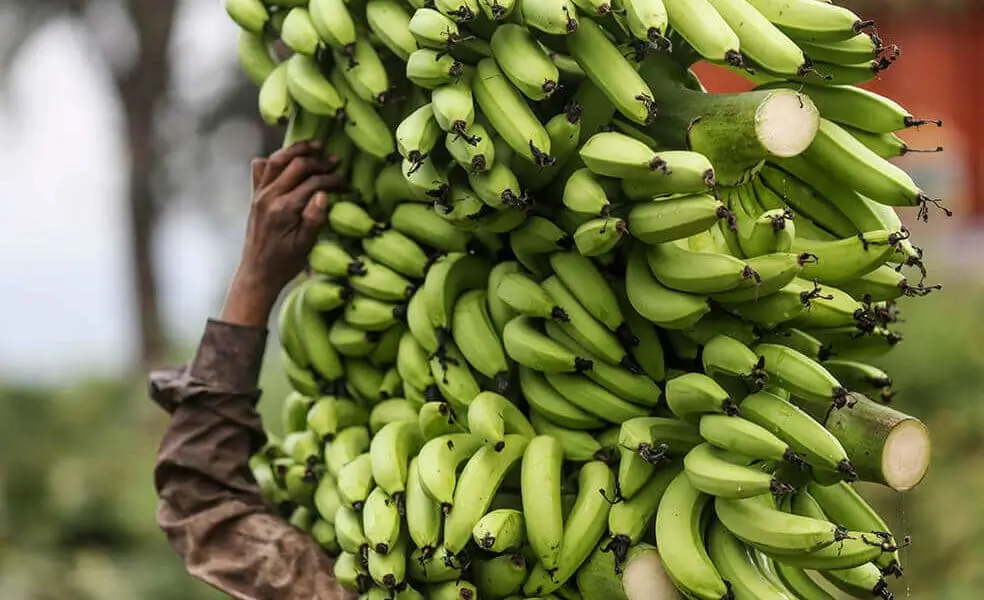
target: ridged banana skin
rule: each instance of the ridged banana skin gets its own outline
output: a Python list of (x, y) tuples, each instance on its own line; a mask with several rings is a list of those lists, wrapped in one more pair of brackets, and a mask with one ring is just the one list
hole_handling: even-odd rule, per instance
[(401, 496), (405, 490), (409, 458), (418, 452), (422, 444), (422, 438), (416, 421), (401, 421), (385, 425), (373, 438), (370, 449), (373, 478), (377, 485), (391, 496)]
[(820, 364), (794, 349), (772, 344), (758, 344), (752, 350), (764, 359), (765, 370), (781, 386), (796, 396), (808, 401), (824, 403), (834, 402), (840, 404), (847, 401), (848, 391)]
[(682, 419), (692, 418), (697, 415), (718, 413), (736, 417), (740, 411), (738, 406), (725, 389), (707, 375), (699, 373), (687, 373), (668, 380), (665, 387), (665, 394), (667, 405), (673, 414)]
[(406, 76), (414, 84), (425, 89), (434, 89), (453, 82), (457, 80), (462, 76), (464, 68), (462, 63), (450, 55), (442, 55), (432, 49), (421, 48), (413, 52), (408, 58)]
[(758, 11), (746, 0), (710, 0), (711, 4), (739, 37), (743, 54), (753, 60), (768, 72), (789, 75), (804, 75), (809, 65), (808, 60), (799, 46)]
[(298, 328), (298, 338), (311, 367), (323, 379), (330, 382), (339, 380), (345, 375), (339, 354), (330, 342), (328, 329), (325, 321), (320, 313), (311, 309), (308, 304), (303, 301), (306, 289), (301, 290), (299, 300), (295, 303), (296, 321)]
[(523, 21), (526, 26), (540, 31), (549, 35), (565, 36), (575, 31), (579, 28), (580, 21), (575, 4), (568, 0), (531, 0), (520, 3)]
[(620, 423), (635, 417), (645, 416), (649, 409), (635, 405), (618, 397), (581, 374), (553, 373), (547, 373), (546, 378), (550, 385), (568, 401), (584, 411), (611, 423)]
[(588, 557), (607, 528), (607, 520), (616, 487), (614, 474), (604, 462), (592, 461), (582, 466), (578, 476), (578, 495), (570, 514), (566, 520), (561, 554), (556, 571), (550, 572), (543, 564), (537, 563), (523, 587), (524, 593), (531, 595), (542, 595), (552, 593), (565, 584)]
[(408, 471), (408, 476), (404, 501), (405, 506), (407, 530), (411, 540), (421, 551), (425, 558), (430, 558), (438, 547), (440, 543), (443, 516), (441, 505), (432, 498), (426, 491), (421, 482), (419, 471), (419, 458), (415, 457), (410, 460)]
[(699, 445), (688, 453), (684, 459), (684, 467), (692, 485), (700, 491), (718, 498), (743, 499), (769, 494), (773, 491), (787, 491), (774, 478), (771, 474), (757, 468), (731, 462), (725, 452), (707, 443)]
[(406, 61), (411, 53), (417, 49), (416, 41), (409, 30), (410, 17), (404, 5), (397, 0), (368, 0), (365, 7), (367, 23), (370, 29), (385, 46), (402, 60)]
[(604, 421), (571, 403), (548, 383), (544, 376), (540, 373), (528, 368), (519, 367), (519, 378), (520, 386), (524, 396), (532, 408), (557, 425), (571, 429), (582, 430), (595, 429), (604, 426)]
[(615, 332), (622, 328), (625, 322), (617, 297), (611, 285), (592, 261), (576, 252), (556, 252), (549, 257), (550, 264), (555, 274), (587, 311), (611, 331)]
[(357, 34), (353, 18), (343, 0), (309, 0), (308, 9), (314, 27), (321, 39), (335, 50), (350, 50), (357, 40)]
[(865, 24), (859, 17), (844, 7), (822, 2), (805, 2), (793, 0), (748, 0), (749, 4), (765, 17), (796, 39), (808, 42), (831, 42), (849, 39), (863, 29)]
[(431, 357), (431, 368), (441, 395), (449, 400), (457, 411), (466, 409), (480, 392), (479, 384), (460, 351), (452, 342), (447, 341), (444, 345), (442, 354)]
[(724, 600), (731, 597), (730, 590), (707, 553), (703, 533), (703, 517), (707, 510), (711, 497), (704, 494), (692, 486), (685, 472), (680, 472), (669, 484), (660, 501), (655, 520), (655, 535), (666, 572), (681, 591), (690, 596), (704, 600)]
[(702, 437), (716, 447), (740, 455), (763, 461), (781, 461), (786, 460), (799, 463), (802, 459), (794, 454), (791, 448), (782, 440), (758, 424), (740, 417), (732, 417), (711, 414), (702, 416), (699, 425)]
[(600, 88), (620, 112), (635, 123), (648, 124), (652, 119), (654, 110), (653, 93), (636, 70), (609, 39), (600, 25), (589, 19), (581, 20), (577, 29), (566, 38), (568, 53), (574, 58), (594, 84)]
[(487, 309), (497, 332), (502, 337), (506, 324), (518, 314), (498, 296), (498, 287), (504, 277), (509, 274), (522, 272), (522, 266), (517, 261), (505, 261), (497, 264), (490, 270), (487, 289)]
[(734, 31), (708, 0), (663, 0), (667, 12), (670, 26), (694, 48), (701, 56), (710, 61), (738, 66), (743, 62), (740, 52), (740, 40)]
[(882, 230), (860, 233), (856, 237), (835, 241), (821, 241), (798, 238), (794, 240), (792, 249), (796, 252), (807, 252), (817, 257), (816, 261), (806, 265), (803, 270), (803, 277), (834, 285), (861, 277), (873, 271), (887, 262), (896, 251), (896, 244), (900, 241), (902, 234)]
[(404, 203), (398, 205), (390, 219), (390, 224), (394, 229), (403, 233), (417, 242), (437, 249), (444, 252), (465, 252), (470, 238), (469, 233), (459, 230), (436, 215), (431, 207), (416, 203)]
[(258, 104), (260, 116), (268, 126), (277, 126), (286, 124), (293, 111), (294, 103), (288, 92), (287, 81), (287, 63), (279, 63), (260, 86), (258, 96)]
[(488, 510), (494, 496), (509, 469), (516, 463), (520, 461), (529, 442), (527, 437), (519, 435), (506, 435), (503, 446), (497, 449), (487, 445), (479, 449), (467, 462), (455, 486), (453, 505), (445, 519), (444, 547), (454, 553), (460, 552), (470, 540), (472, 530), (475, 525)]
[(712, 522), (709, 527), (707, 543), (708, 554), (722, 575), (731, 585), (737, 598), (754, 598), (758, 600), (797, 600), (788, 590), (767, 578), (752, 560), (747, 548), (719, 522)]
[(670, 289), (659, 282), (651, 271), (644, 246), (638, 245), (632, 248), (626, 272), (626, 292), (631, 305), (639, 314), (658, 326), (668, 329), (685, 329), (691, 327), (711, 310), (705, 297), (685, 293)]
[(483, 288), (488, 277), (490, 265), (481, 258), (461, 253), (447, 255), (433, 264), (429, 269), (423, 285), (419, 293), (424, 294), (432, 325), (437, 328), (451, 329), (451, 317), (455, 303), (460, 295), (466, 291)]
[(344, 130), (346, 134), (359, 149), (379, 159), (384, 159), (395, 152), (395, 141), (389, 127), (372, 105), (362, 99), (354, 92), (345, 79), (341, 72), (341, 67), (336, 66), (332, 73), (331, 81), (345, 100), (345, 115)]
[(541, 285), (555, 302), (568, 316), (567, 321), (556, 321), (564, 331), (591, 352), (612, 365), (618, 365), (627, 363), (627, 354), (619, 339), (606, 327), (593, 316), (590, 311), (581, 304), (573, 293), (566, 287), (558, 276), (554, 275), (544, 280)]
[(494, 291), (498, 298), (519, 315), (535, 318), (554, 319), (564, 320), (569, 317), (552, 299), (539, 283), (527, 274), (522, 272), (515, 272), (503, 276)]
[(526, 28), (516, 24), (507, 23), (497, 27), (490, 40), (493, 56), (498, 66), (510, 81), (530, 100), (541, 101), (551, 96), (558, 86), (559, 71), (546, 52)]
[(241, 29), (237, 39), (237, 56), (242, 70), (255, 85), (260, 86), (273, 71), (276, 67), (277, 63), (272, 56), (268, 39), (264, 33), (255, 33), (245, 29)]
[(718, 518), (730, 532), (746, 543), (787, 552), (812, 552), (835, 543), (838, 536), (837, 526), (828, 522), (782, 512), (777, 509), (768, 494), (744, 499), (715, 498), (715, 511)]
[(649, 246), (647, 253), (647, 259), (654, 276), (665, 286), (683, 292), (698, 294), (704, 294), (726, 292), (739, 287), (746, 281), (754, 281), (754, 271), (742, 260), (726, 254), (707, 252), (695, 252), (685, 247), (685, 242), (681, 241)]
[(472, 367), (487, 377), (496, 380), (501, 388), (508, 386), (509, 368), (502, 341), (496, 331), (486, 308), (486, 291), (480, 289), (466, 292), (456, 302), (452, 313), (451, 326), (456, 344)]
[(627, 217), (629, 232), (632, 236), (646, 243), (652, 244), (663, 243), (686, 238), (709, 229), (719, 221), (731, 217), (730, 212), (724, 204), (709, 194), (701, 194), (691, 196), (641, 203), (634, 206)]
[(562, 448), (557, 440), (547, 435), (533, 437), (525, 450), (521, 466), (521, 488), (527, 491), (521, 494), (524, 514), (526, 518), (527, 537), (537, 559), (547, 570), (556, 569), (559, 563), (563, 543), (564, 523), (561, 500), (562, 470), (564, 455)]
[(626, 499), (613, 505), (608, 517), (608, 530), (616, 552), (627, 550), (628, 547), (641, 541), (649, 528), (653, 526), (653, 520), (663, 496), (671, 483), (681, 472), (681, 465), (677, 462), (657, 468), (641, 488), (630, 499)]
[(244, 30), (256, 34), (262, 34), (270, 18), (269, 12), (261, 0), (223, 0), (224, 8), (231, 19)]
[(344, 107), (344, 101), (338, 91), (325, 77), (321, 72), (315, 60), (302, 54), (296, 54), (287, 60), (287, 89), (294, 101), (305, 110), (316, 115), (327, 116), (334, 116)]
[(575, 463), (581, 463), (602, 458), (603, 449), (595, 438), (588, 432), (563, 428), (553, 423), (535, 411), (530, 411), (530, 420), (537, 433), (541, 435), (549, 435), (559, 442), (563, 451), (565, 460)]
[(551, 145), (549, 135), (515, 87), (511, 84), (492, 58), (487, 58), (479, 61), (472, 82), (472, 90), (475, 101), (491, 124), (501, 137), (516, 154), (531, 162), (545, 166), (551, 163), (550, 153)]
[(592, 360), (577, 355), (536, 328), (534, 321), (530, 317), (520, 316), (507, 323), (503, 333), (503, 340), (508, 356), (522, 366), (541, 372), (576, 372), (590, 370), (594, 365)]
[(380, 488), (377, 487), (370, 493), (362, 510), (363, 528), (367, 540), (371, 549), (380, 554), (388, 554), (390, 548), (395, 547), (401, 531), (402, 517), (397, 507), (397, 502)]
[(423, 445), (418, 456), (420, 482), (429, 495), (442, 505), (445, 513), (450, 510), (454, 503), (454, 491), (456, 486), (458, 466), (473, 455), (484, 446), (484, 441), (479, 437), (469, 433), (457, 433), (434, 438)]

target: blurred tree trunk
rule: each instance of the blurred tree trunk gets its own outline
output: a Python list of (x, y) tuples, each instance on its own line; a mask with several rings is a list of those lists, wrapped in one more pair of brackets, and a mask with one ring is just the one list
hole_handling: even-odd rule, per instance
[(139, 324), (139, 348), (141, 367), (163, 359), (167, 349), (167, 338), (163, 330), (157, 275), (153, 260), (153, 251), (156, 228), (162, 202), (157, 197), (153, 183), (155, 167), (159, 162), (160, 149), (156, 132), (158, 108), (166, 100), (171, 74), (169, 55), (177, 0), (155, 0), (128, 3), (128, 9), (139, 39), (138, 56), (131, 69), (117, 79), (118, 90), (124, 107), (126, 135), (131, 163), (128, 189), (129, 255), (133, 296)]

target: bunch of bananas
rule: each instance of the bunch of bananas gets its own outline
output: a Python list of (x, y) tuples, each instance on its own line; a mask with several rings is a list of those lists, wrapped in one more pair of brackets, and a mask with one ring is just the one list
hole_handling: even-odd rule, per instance
[[(899, 50), (884, 47), (870, 22), (835, 4), (813, 0), (282, 0), (225, 0), (227, 11), (241, 29), (238, 57), (259, 88), (259, 110), (266, 123), (286, 126), (285, 144), (319, 138), (348, 175), (351, 191), (332, 195), (325, 232), (310, 255), (308, 276), (288, 293), (277, 320), (286, 374), (294, 390), (283, 404), (284, 434), (251, 459), (251, 468), (266, 497), (336, 557), (335, 574), (344, 586), (366, 598), (509, 599), (830, 599), (837, 589), (856, 597), (892, 598), (885, 576), (903, 574), (898, 551), (904, 544), (856, 491), (853, 481), (876, 482), (904, 492), (920, 483), (928, 467), (929, 439), (923, 423), (888, 406), (893, 394), (889, 375), (870, 363), (899, 344), (897, 301), (930, 293), (923, 258), (893, 207), (918, 207), (921, 219), (939, 205), (888, 159), (911, 152), (896, 132), (926, 124), (889, 99), (857, 87), (893, 63)], [(690, 67), (702, 59), (751, 77), (759, 87), (740, 94), (708, 94)]]

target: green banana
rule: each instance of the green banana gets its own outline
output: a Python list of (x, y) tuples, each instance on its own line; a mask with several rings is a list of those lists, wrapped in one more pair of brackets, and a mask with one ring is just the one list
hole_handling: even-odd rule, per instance
[(380, 57), (375, 48), (366, 37), (358, 37), (350, 52), (344, 51), (337, 51), (333, 53), (336, 64), (349, 60), (349, 65), (342, 72), (347, 82), (359, 98), (368, 103), (379, 106), (387, 104), (392, 98), (392, 84)]
[(266, 7), (261, 0), (224, 0), (223, 4), (226, 11), (229, 16), (239, 27), (248, 32), (255, 34), (262, 34), (270, 19), (270, 15)]
[(803, 464), (804, 459), (797, 454), (788, 444), (762, 426), (740, 417), (730, 417), (722, 415), (709, 414), (701, 417), (699, 427), (702, 437), (716, 447), (736, 454), (763, 461), (787, 461), (797, 464)]
[(770, 377), (774, 377), (778, 384), (804, 400), (816, 402), (832, 402), (835, 407), (842, 407), (850, 403), (850, 393), (820, 364), (794, 349), (774, 344), (763, 343), (755, 346), (752, 351), (764, 360), (763, 367)]
[[(566, 287), (557, 274), (544, 280), (541, 285), (550, 297), (564, 312), (568, 316), (567, 320), (555, 321), (564, 331), (586, 349), (613, 365), (624, 365), (635, 368), (617, 336), (593, 316), (591, 311), (581, 304), (577, 296)], [(597, 294), (589, 295), (586, 290), (582, 290), (582, 296), (590, 300), (595, 307), (595, 311), (600, 313), (603, 302), (606, 310), (616, 310), (621, 313), (616, 301), (613, 306), (602, 299), (599, 303), (596, 299)], [(611, 323), (615, 320), (610, 318)], [(620, 322), (616, 329), (621, 326)]]
[(384, 555), (389, 553), (390, 549), (396, 547), (401, 531), (402, 516), (396, 499), (386, 494), (381, 488), (377, 487), (368, 496), (361, 512), (363, 521), (363, 531), (370, 548), (376, 553)]
[(539, 318), (563, 320), (569, 319), (567, 313), (559, 306), (553, 300), (540, 284), (524, 273), (517, 272), (504, 275), (493, 292), (507, 306), (520, 315), (530, 318)]
[(519, 549), (526, 542), (527, 536), (524, 515), (522, 511), (511, 509), (498, 509), (488, 513), (477, 522), (472, 531), (472, 537), (476, 544), (483, 550), (497, 554)]
[(828, 3), (820, 2), (791, 2), (780, 0), (747, 0), (752, 7), (795, 39), (810, 42), (824, 42), (845, 40), (872, 26), (873, 22), (863, 20), (846, 8)]
[(627, 217), (629, 232), (633, 237), (648, 244), (658, 244), (686, 238), (709, 229), (722, 220), (730, 222), (734, 219), (733, 213), (719, 200), (708, 194), (700, 194), (640, 203), (633, 206)]
[(475, 117), (475, 111), (473, 95), (471, 87), (471, 77), (466, 76), (446, 84), (434, 88), (431, 93), (431, 100), (435, 117), (442, 130), (449, 133), (453, 132), (461, 136), (465, 136), (468, 128), (472, 127)]
[(468, 425), (471, 433), (480, 437), (487, 443), (497, 447), (503, 443), (507, 434), (524, 435), (529, 438), (535, 437), (537, 432), (520, 409), (509, 400), (498, 394), (491, 392), (480, 392), (468, 408)]
[(330, 444), (326, 445), (324, 452), (324, 457), (327, 470), (337, 478), (343, 467), (370, 450), (370, 432), (365, 426), (351, 426), (338, 432)]
[(388, 553), (382, 554), (370, 548), (367, 554), (367, 565), (370, 576), (377, 585), (391, 590), (405, 581), (409, 550), (406, 536), (400, 536), (394, 546), (390, 548)]
[[(486, 128), (481, 123), (475, 123), (461, 134), (457, 132), (448, 132), (445, 137), (445, 147), (457, 163), (471, 174), (488, 171), (496, 164), (495, 146), (492, 137)], [(480, 182), (486, 181), (482, 179), (475, 179)]]
[(347, 506), (340, 506), (336, 511), (333, 522), (336, 530), (336, 538), (343, 552), (353, 554), (360, 557), (368, 550), (368, 543), (362, 528), (362, 519), (357, 511)]
[(431, 558), (439, 545), (443, 515), (440, 504), (433, 500), (426, 491), (421, 481), (419, 469), (419, 458), (415, 457), (410, 460), (404, 503), (405, 507), (407, 532), (416, 547), (420, 549), (421, 555), (425, 560)]
[(454, 333), (454, 340), (467, 361), (478, 372), (495, 381), (497, 389), (504, 390), (508, 387), (509, 375), (509, 368), (503, 344), (493, 324), (487, 308), (486, 299), (487, 294), (485, 290), (479, 289), (466, 292), (460, 296), (454, 306), (451, 321), (451, 329)]
[(464, 71), (464, 65), (452, 56), (447, 54), (440, 54), (437, 50), (422, 48), (415, 51), (410, 55), (406, 64), (406, 76), (414, 84), (425, 89), (434, 89), (454, 82), (461, 78)]
[(397, 206), (390, 219), (390, 223), (394, 230), (401, 232), (417, 242), (437, 249), (444, 252), (464, 252), (467, 248), (470, 236), (467, 232), (459, 230), (436, 214), (433, 209), (422, 204), (412, 203), (404, 203)]
[(667, 11), (670, 26), (702, 57), (712, 62), (728, 64), (734, 67), (743, 67), (743, 58), (740, 52), (740, 38), (709, 0), (663, 0)]
[(559, 71), (548, 55), (526, 28), (516, 24), (506, 23), (496, 28), (490, 40), (492, 54), (496, 63), (512, 84), (530, 100), (541, 101), (551, 96), (558, 87)]
[(515, 261), (503, 261), (492, 267), (489, 273), (486, 302), (489, 315), (497, 332), (501, 338), (507, 323), (518, 314), (499, 296), (498, 288), (504, 278), (510, 274), (523, 272), (521, 265)]
[(440, 503), (445, 514), (454, 506), (454, 492), (456, 487), (458, 466), (472, 457), (479, 449), (484, 447), (484, 441), (479, 437), (469, 433), (457, 433), (440, 436), (423, 444), (418, 456), (418, 469), (422, 486), (430, 496)]
[(647, 409), (631, 403), (618, 397), (581, 374), (559, 373), (545, 373), (546, 380), (555, 390), (569, 402), (586, 412), (608, 422), (617, 423), (636, 417), (643, 416), (647, 413)]
[(359, 97), (347, 81), (338, 65), (331, 73), (330, 80), (345, 101), (344, 109), (345, 113), (344, 130), (346, 134), (359, 149), (381, 160), (386, 159), (396, 151), (395, 141), (389, 127), (372, 104)]
[(520, 3), (523, 23), (527, 26), (540, 31), (549, 35), (565, 36), (577, 30), (580, 23), (579, 16), (574, 3), (569, 0), (532, 0)]
[(459, 424), (450, 404), (440, 401), (433, 401), (424, 403), (418, 414), (418, 424), (425, 442), (440, 436), (452, 433), (465, 433), (464, 428)]
[(482, 559), (476, 560), (473, 566), (475, 585), (481, 597), (494, 598), (503, 598), (519, 592), (527, 574), (527, 560), (521, 553), (505, 554), (486, 560)]
[(692, 485), (702, 492), (719, 498), (742, 499), (769, 494), (780, 495), (789, 494), (795, 490), (792, 486), (769, 473), (755, 467), (736, 463), (726, 451), (716, 448), (709, 443), (703, 443), (691, 450), (684, 458), (684, 469)]
[(365, 5), (365, 16), (367, 24), (370, 30), (382, 44), (402, 60), (406, 61), (411, 53), (417, 49), (416, 42), (409, 28), (411, 17), (404, 5), (397, 0), (368, 0)]
[(632, 306), (639, 314), (658, 326), (668, 329), (684, 329), (690, 327), (711, 310), (706, 298), (677, 291), (664, 286), (653, 276), (646, 254), (645, 247), (635, 246), (630, 251), (625, 283), (627, 296)]
[(347, 6), (343, 0), (310, 0), (307, 6), (312, 23), (320, 38), (334, 50), (348, 52), (349, 59), (346, 64), (351, 64), (351, 54), (357, 39), (357, 33), (355, 24)]
[(666, 402), (673, 414), (682, 419), (701, 414), (719, 413), (730, 416), (736, 416), (740, 413), (738, 406), (728, 393), (716, 382), (706, 375), (699, 373), (687, 373), (668, 380), (665, 387)]
[(563, 544), (564, 524), (561, 499), (562, 471), (564, 452), (559, 440), (549, 435), (541, 435), (531, 439), (525, 451), (521, 465), (521, 487), (527, 491), (521, 494), (523, 513), (526, 518), (527, 537), (537, 561), (548, 569), (557, 569), (559, 562)]
[(701, 294), (727, 292), (739, 287), (748, 282), (756, 282), (762, 278), (749, 264), (742, 260), (726, 254), (691, 250), (687, 240), (677, 241), (649, 246), (647, 250), (647, 259), (653, 274), (663, 285), (682, 292)]
[(771, 496), (767, 494), (746, 498), (727, 498), (719, 497), (715, 499), (715, 513), (722, 524), (733, 534), (744, 542), (758, 547), (787, 553), (798, 552), (812, 552), (831, 545), (846, 536), (847, 532), (828, 522), (817, 519), (784, 513), (777, 509)]
[(811, 62), (800, 47), (759, 11), (754, 8), (751, 0), (709, 0), (717, 12), (732, 29), (739, 39), (742, 53), (769, 74), (794, 75), (803, 76), (810, 72)]
[(721, 376), (738, 379), (750, 386), (761, 390), (768, 378), (763, 371), (762, 359), (746, 345), (732, 337), (723, 334), (715, 336), (705, 344), (701, 358), (705, 373), (711, 376)]
[(753, 561), (746, 547), (719, 522), (710, 523), (707, 538), (707, 548), (708, 554), (722, 576), (730, 585), (730, 589), (736, 597), (766, 600), (794, 600), (793, 595), (780, 584), (773, 581), (765, 575)]
[(608, 516), (608, 531), (611, 539), (607, 547), (615, 554), (616, 568), (620, 568), (625, 562), (630, 547), (640, 542), (647, 527), (651, 526), (662, 498), (671, 483), (681, 472), (679, 463), (671, 463), (655, 470), (645, 483), (631, 499), (626, 499), (613, 505)]
[(537, 434), (551, 436), (559, 442), (563, 451), (565, 460), (572, 462), (585, 462), (597, 459), (602, 455), (602, 448), (590, 433), (580, 430), (567, 429), (553, 423), (535, 411), (530, 411), (530, 421)]
[(554, 252), (549, 258), (551, 268), (562, 284), (591, 315), (613, 332), (621, 333), (626, 324), (614, 289), (595, 264), (589, 259), (576, 252)]
[(351, 460), (339, 469), (336, 475), (337, 484), (339, 495), (346, 507), (350, 507), (356, 510), (360, 510), (375, 484), (373, 478), (372, 459), (367, 451)]
[(521, 390), (529, 405), (546, 419), (563, 427), (579, 430), (594, 429), (604, 425), (604, 421), (567, 400), (564, 396), (551, 386), (542, 373), (530, 368), (520, 366), (519, 371), (519, 381)]
[(431, 323), (439, 331), (451, 332), (451, 320), (456, 301), (466, 291), (480, 289), (486, 284), (490, 267), (487, 262), (479, 257), (461, 253), (450, 253), (434, 262), (429, 269), (420, 291), (425, 300)]
[(540, 166), (547, 166), (554, 161), (550, 156), (551, 144), (549, 136), (516, 88), (509, 81), (492, 58), (485, 58), (477, 64), (475, 75), (472, 80), (472, 90), (475, 100), (485, 116), (508, 146), (519, 156)]
[(325, 442), (332, 442), (339, 432), (350, 427), (367, 424), (368, 415), (365, 408), (350, 400), (327, 396), (319, 399), (311, 405), (306, 415), (306, 426)]

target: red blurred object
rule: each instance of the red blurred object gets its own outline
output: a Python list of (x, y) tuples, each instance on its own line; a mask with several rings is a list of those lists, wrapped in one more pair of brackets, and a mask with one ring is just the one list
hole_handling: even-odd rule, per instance
[[(962, 216), (984, 217), (984, 71), (984, 7), (957, 12), (940, 12), (913, 10), (888, 15), (864, 13), (864, 17), (876, 19), (878, 33), (886, 45), (896, 44), (901, 50), (901, 58), (878, 79), (862, 86), (898, 101), (916, 117), (943, 119), (944, 127), (927, 126), (899, 133), (913, 148), (933, 148), (941, 144), (946, 149), (939, 155), (912, 155), (898, 160), (930, 195), (944, 198), (948, 206), (958, 210)], [(748, 90), (753, 86), (735, 73), (701, 63), (694, 69), (709, 91), (722, 93)]]

